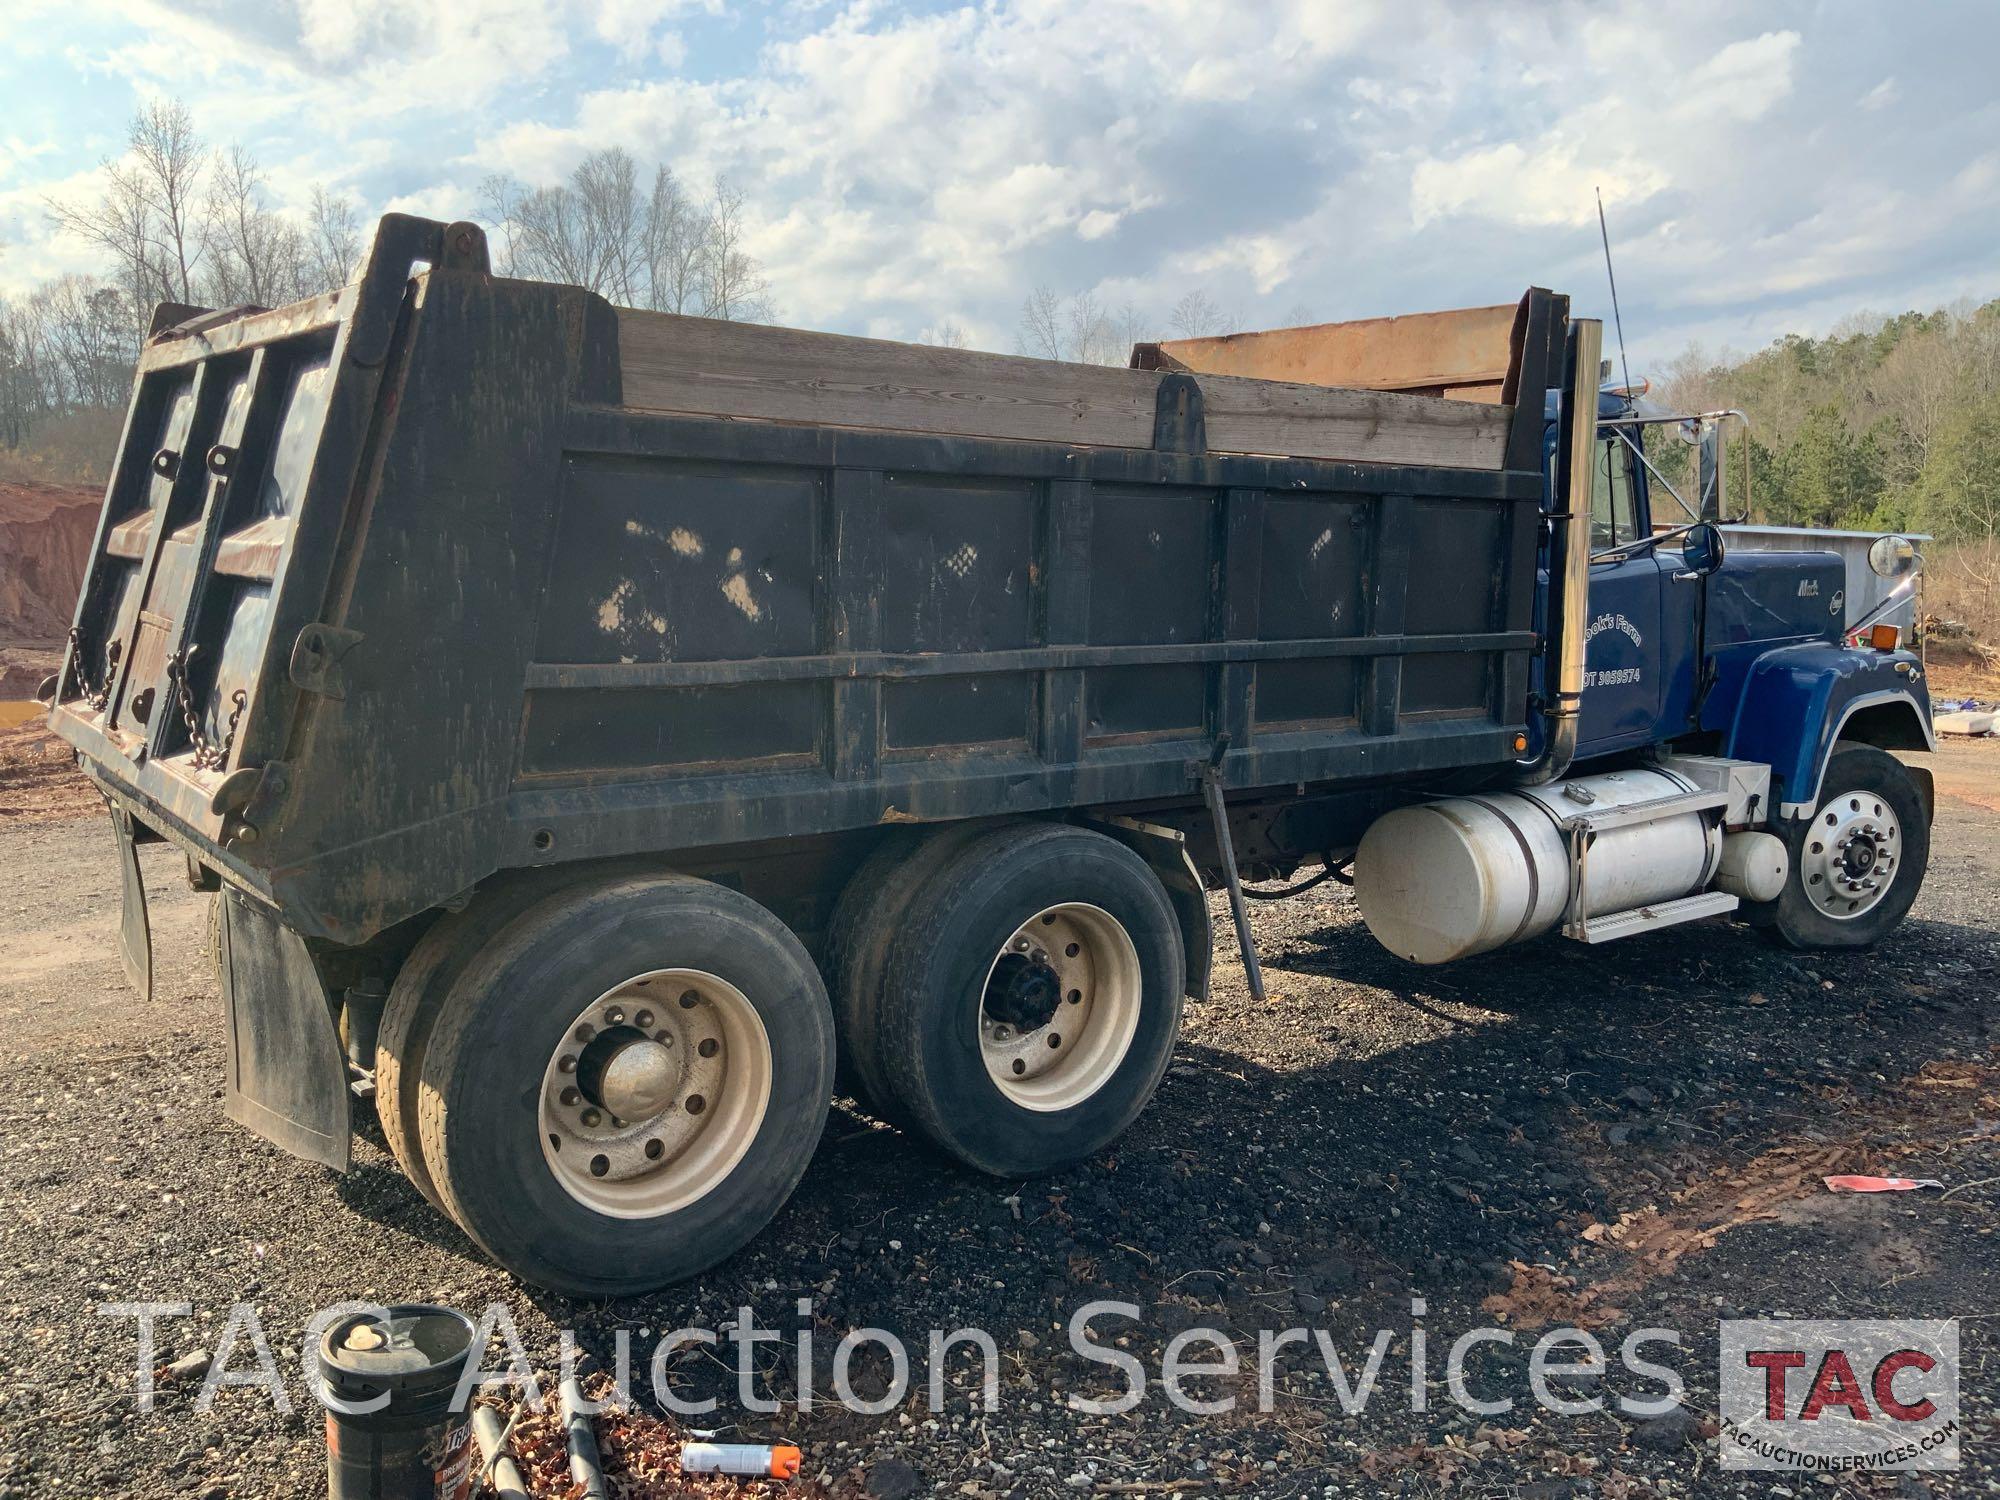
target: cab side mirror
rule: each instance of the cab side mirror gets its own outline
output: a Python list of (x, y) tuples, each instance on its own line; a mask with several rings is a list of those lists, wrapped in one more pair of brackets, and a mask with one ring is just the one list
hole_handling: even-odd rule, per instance
[(1913, 541), (1905, 536), (1890, 534), (1878, 538), (1869, 548), (1867, 559), (1871, 571), (1886, 579), (1900, 579), (1919, 570), (1922, 561)]
[(1683, 536), (1682, 555), (1684, 571), (1676, 575), (1680, 579), (1702, 579), (1712, 575), (1722, 567), (1726, 551), (1724, 538), (1719, 526), (1704, 521), (1691, 526)]

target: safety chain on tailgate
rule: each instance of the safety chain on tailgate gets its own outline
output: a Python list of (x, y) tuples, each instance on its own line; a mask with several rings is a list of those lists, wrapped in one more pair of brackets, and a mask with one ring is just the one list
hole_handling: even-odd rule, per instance
[(231, 694), (232, 709), (220, 744), (211, 743), (201, 731), (199, 715), (187, 683), (186, 658), (188, 653), (183, 650), (175, 653), (168, 661), (166, 670), (175, 692), (193, 750), (192, 765), (195, 770), (219, 769), (227, 762), (247, 700), (247, 693), (240, 688)]
[(114, 640), (107, 649), (104, 676), (101, 683), (94, 687), (84, 665), (86, 650), (80, 628), (72, 625), (68, 634), (72, 680), (79, 690), (83, 700), (92, 710), (102, 711), (108, 703), (117, 665), (122, 653), (122, 642)]

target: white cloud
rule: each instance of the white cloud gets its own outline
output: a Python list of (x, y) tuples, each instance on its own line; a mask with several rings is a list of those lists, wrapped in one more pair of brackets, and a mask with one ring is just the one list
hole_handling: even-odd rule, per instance
[(1793, 90), (1793, 68), (1802, 36), (1788, 29), (1730, 43), (1690, 73), (1676, 90), (1678, 115), (1684, 118), (1728, 117), (1745, 121), (1758, 119)]
[(1645, 200), (1672, 181), (1665, 169), (1623, 151), (1594, 160), (1585, 158), (1582, 144), (1556, 141), (1529, 146), (1512, 141), (1445, 160), (1424, 159), (1415, 164), (1411, 179), (1412, 220), (1418, 228), (1445, 216), (1466, 214), (1520, 226), (1586, 226), (1596, 221), (1596, 191), (1601, 190), (1607, 205)]
[(1897, 80), (1893, 75), (1884, 78), (1866, 93), (1859, 101), (1859, 106), (1864, 109), (1874, 111), (1883, 109), (1894, 103), (1900, 97), (1900, 88)]
[[(398, 0), (19, 0), (33, 19), (0, 21), (0, 97), (28, 51), (100, 90), (184, 93), (212, 140), (241, 139), (263, 156), (277, 200), (298, 205), (323, 180), (367, 203), (454, 217), (472, 210), (485, 171), (550, 182), (604, 144), (671, 166), (698, 187), (724, 172), (747, 191), (751, 236), (788, 322), (912, 335), (950, 316), (986, 346), (1008, 346), (1023, 294), (1038, 283), (1159, 312), (1193, 286), (1263, 322), (1304, 303), (1325, 318), (1504, 300), (1532, 280), (1602, 301), (1593, 188), (1604, 190), (1634, 346), (1685, 327), (1748, 327), (1841, 302), (1902, 306), (1922, 288), (1986, 275), (2000, 204), (1984, 143), (2000, 137), (2000, 109), (1980, 62), (2000, 39), (2000, 17), (1822, 12), (1811, 0), (1778, 0), (1751, 12), (1718, 0), (1661, 10), (1439, 0), (1273, 0), (1252, 10), (1200, 0), (993, 0), (925, 14), (878, 0), (800, 3), (750, 15), (712, 0), (468, 0), (422, 9)], [(0, 149), (0, 287), (90, 262), (84, 248), (52, 236), (40, 204), (49, 190), (86, 190), (120, 112), (98, 110), (53, 127), (10, 111)]]

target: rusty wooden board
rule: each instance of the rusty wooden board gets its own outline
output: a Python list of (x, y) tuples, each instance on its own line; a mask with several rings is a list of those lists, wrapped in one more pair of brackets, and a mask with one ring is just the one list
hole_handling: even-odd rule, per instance
[[(1160, 373), (1026, 358), (620, 309), (619, 339), (624, 405), (644, 410), (873, 430), (1139, 449), (1153, 447)], [(1251, 379), (1215, 379), (1200, 377), (1210, 451), (1496, 470), (1501, 466), (1510, 411), (1492, 406)]]
[(1510, 338), (1517, 312), (1515, 304), (1501, 305), (1180, 340), (1140, 346), (1134, 357), (1141, 367), (1453, 398), (1473, 402), (1499, 403), (1510, 360)]

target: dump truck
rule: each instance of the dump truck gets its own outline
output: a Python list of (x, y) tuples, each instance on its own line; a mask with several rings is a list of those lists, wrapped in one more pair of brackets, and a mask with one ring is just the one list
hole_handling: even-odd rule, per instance
[[(351, 286), (277, 310), (160, 308), (146, 343), (49, 717), (108, 801), (124, 882), (120, 951), (142, 992), (152, 968), (138, 844), (166, 839), (216, 901), (215, 949), (228, 1021), (226, 1114), (296, 1154), (344, 1170), (365, 1099), (414, 1187), (520, 1279), (573, 1294), (623, 1294), (699, 1273), (763, 1229), (805, 1173), (836, 1090), (977, 1171), (1017, 1179), (1100, 1152), (1138, 1117), (1168, 1066), (1185, 1002), (1211, 985), (1210, 891), (1227, 891), (1252, 987), (1261, 986), (1242, 889), (1297, 878), (1350, 880), (1369, 930), (1404, 960), (1439, 963), (1551, 932), (1592, 944), (1705, 918), (1747, 921), (1794, 945), (1865, 946), (1904, 918), (1924, 873), (1933, 803), (1928, 778), (1887, 752), (1931, 745), (1922, 665), (1893, 635), (1847, 637), (1835, 556), (1729, 555), (1698, 501), (1678, 523), (1647, 447), (1684, 436), (1601, 386), (1599, 327), (1548, 290), (1468, 313), (1139, 348), (1128, 368), (1093, 367), (621, 309), (582, 289), (492, 275), (479, 228), (389, 215)], [(1715, 417), (1693, 414), (1707, 494), (1722, 494)], [(1884, 568), (1914, 564), (1891, 537)]]

